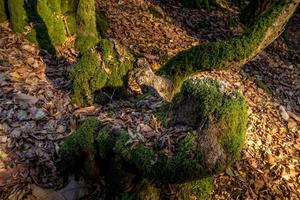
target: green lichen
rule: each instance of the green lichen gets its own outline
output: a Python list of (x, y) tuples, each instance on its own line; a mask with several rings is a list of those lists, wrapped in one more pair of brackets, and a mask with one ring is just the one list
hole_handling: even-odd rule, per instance
[(3, 21), (7, 20), (6, 4), (6, 0), (0, 0), (0, 23), (5, 22)]
[(179, 190), (178, 192), (181, 200), (182, 199), (191, 199), (195, 198), (198, 200), (209, 200), (214, 188), (213, 183), (213, 179), (212, 177), (208, 177), (208, 178), (201, 179), (194, 181), (182, 184), (179, 186)]
[(8, 0), (8, 7), (10, 15), (10, 19), (12, 26), (13, 30), (17, 32), (23, 32), (25, 27), (28, 23), (27, 14), (25, 6), (26, 6), (25, 1), (26, 0)]
[(124, 80), (129, 70), (132, 69), (133, 65), (133, 58), (131, 54), (126, 51), (127, 50), (114, 40), (103, 39), (100, 43), (102, 50), (103, 56), (103, 60), (105, 64), (105, 68), (107, 69), (108, 75), (109, 78), (107, 83), (106, 84), (107, 87), (122, 87), (124, 84)]
[(83, 54), (70, 73), (71, 78), (73, 81), (73, 92), (72, 99), (75, 104), (82, 106), (93, 103), (94, 96), (94, 92), (103, 88), (108, 78), (106, 74), (102, 69), (100, 63), (100, 58), (98, 54), (94, 50), (90, 50), (90, 51)]
[(97, 29), (96, 26), (95, 5), (95, 4), (94, 0), (79, 0), (79, 2), (77, 10), (77, 19), (76, 17), (77, 23), (77, 35), (75, 43), (75, 48), (80, 52), (85, 52), (96, 46), (97, 43), (99, 42)]
[(289, 0), (275, 2), (271, 8), (267, 10), (257, 19), (256, 23), (247, 29), (241, 36), (224, 41), (210, 42), (205, 42), (200, 45), (191, 48), (185, 51), (180, 52), (159, 70), (159, 74), (170, 77), (174, 81), (175, 85), (180, 86), (184, 79), (186, 77), (198, 70), (209, 70), (223, 68), (230, 68), (232, 63), (244, 60), (252, 56), (263, 41), (268, 30), (281, 13), (286, 4), (290, 2)]
[(100, 124), (97, 118), (88, 118), (85, 122), (76, 129), (64, 142), (60, 147), (59, 150), (60, 161), (58, 162), (58, 166), (64, 173), (69, 174), (75, 171), (81, 171), (81, 168), (84, 168), (83, 172), (89, 176), (91, 176), (96, 173), (97, 173), (95, 168), (95, 152), (94, 135)]

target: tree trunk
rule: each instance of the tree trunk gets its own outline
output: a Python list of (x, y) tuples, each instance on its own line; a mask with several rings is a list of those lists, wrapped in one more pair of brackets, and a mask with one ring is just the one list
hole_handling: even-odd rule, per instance
[(174, 93), (178, 92), (178, 89), (185, 78), (199, 70), (225, 69), (230, 68), (239, 67), (246, 63), (254, 57), (276, 39), (283, 31), (285, 26), (289, 19), (295, 11), (300, 1), (300, 0), (284, 0), (280, 1), (277, 1), (269, 8), (258, 17), (257, 21), (244, 32), (241, 36), (224, 41), (210, 42), (206, 42), (179, 53), (168, 61), (160, 70), (158, 74), (163, 75), (173, 81), (174, 85)]

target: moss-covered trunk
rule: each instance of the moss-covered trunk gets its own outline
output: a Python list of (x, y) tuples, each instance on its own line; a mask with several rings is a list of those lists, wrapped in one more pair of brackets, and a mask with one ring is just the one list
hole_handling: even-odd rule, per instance
[(284, 27), (289, 19), (295, 11), (300, 1), (300, 0), (283, 0), (279, 1), (276, 1), (266, 10), (261, 14), (253, 25), (247, 28), (247, 29), (241, 36), (224, 41), (210, 42), (206, 42), (198, 46), (193, 47), (185, 51), (179, 53), (160, 69), (159, 74), (164, 75), (174, 81), (175, 89), (179, 87), (184, 79), (191, 74), (199, 70), (225, 69), (237, 67), (241, 66), (250, 60), (271, 43), (281, 34), (284, 29)]

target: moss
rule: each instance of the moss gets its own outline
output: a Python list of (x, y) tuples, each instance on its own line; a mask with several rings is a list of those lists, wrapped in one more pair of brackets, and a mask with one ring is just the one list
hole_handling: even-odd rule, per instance
[[(78, 62), (70, 72), (71, 78), (73, 81), (73, 102), (80, 106), (92, 104), (95, 99), (95, 92), (100, 90), (104, 88), (108, 89), (111, 88), (118, 91), (118, 94), (122, 94), (122, 88), (124, 85), (124, 80), (129, 70), (132, 69), (133, 62), (132, 57), (129, 53), (114, 40), (105, 40), (101, 40), (102, 50), (102, 59), (92, 50), (88, 52), (84, 53)], [(101, 94), (103, 96), (101, 92), (97, 92), (97, 102), (102, 102)]]
[(65, 26), (62, 18), (60, 4), (60, 0), (32, 0), (26, 4), (26, 12), (28, 21), (34, 25), (32, 30), (26, 36), (28, 40), (36, 44), (41, 48), (46, 50), (50, 53), (53, 54), (57, 53), (55, 47), (60, 46), (65, 41), (66, 35)]
[(208, 177), (208, 178), (201, 179), (194, 181), (182, 184), (179, 186), (179, 190), (178, 192), (181, 200), (182, 199), (191, 199), (195, 198), (198, 200), (209, 200), (214, 188), (213, 183), (213, 179), (212, 177)]
[(75, 47), (78, 51), (83, 52), (85, 52), (96, 46), (99, 40), (96, 26), (95, 5), (95, 4), (94, 0), (79, 0), (79, 2), (77, 10), (77, 35), (75, 43)]
[(7, 20), (6, 4), (6, 0), (0, 0), (0, 23), (5, 22), (3, 21)]
[(96, 139), (97, 143), (97, 152), (102, 159), (106, 158), (108, 154), (112, 151), (113, 147), (114, 147), (115, 139), (113, 136), (112, 131), (112, 127), (107, 125), (100, 130)]
[(260, 80), (256, 80), (255, 82), (257, 86), (258, 87), (265, 91), (265, 92), (270, 93), (271, 93), (271, 91), (267, 85), (263, 82)]
[(109, 26), (107, 17), (106, 17), (104, 12), (99, 10), (96, 10), (96, 20), (97, 30), (99, 34), (103, 37), (105, 37), (105, 35)]
[(150, 5), (148, 9), (149, 9), (149, 11), (153, 16), (157, 18), (162, 19), (164, 18), (163, 13), (162, 15), (161, 11), (158, 10), (155, 6), (151, 5)]
[(75, 104), (82, 106), (89, 104), (92, 104), (94, 97), (94, 92), (103, 88), (108, 78), (105, 72), (103, 72), (100, 63), (100, 59), (98, 54), (94, 50), (90, 50), (90, 51), (83, 54), (70, 73), (71, 78), (73, 81), (73, 92), (72, 99)]
[(69, 174), (75, 171), (79, 172), (83, 166), (84, 171), (87, 175), (91, 175), (98, 172), (95, 172), (95, 152), (94, 135), (100, 124), (97, 118), (88, 118), (85, 122), (78, 127), (64, 142), (59, 149), (59, 156), (60, 160), (58, 163), (58, 168), (62, 170), (63, 173)]
[(80, 0), (62, 0), (61, 3), (61, 13), (64, 14), (74, 13), (76, 12), (79, 1)]
[(25, 5), (25, 0), (8, 0), (8, 7), (10, 15), (10, 19), (12, 26), (13, 30), (17, 32), (23, 32), (25, 27), (28, 23), (27, 13), (26, 12)]
[(158, 111), (154, 114), (158, 121), (165, 127), (169, 127), (169, 122), (171, 121), (171, 117), (172, 103), (168, 103), (170, 102), (166, 103), (160, 107)]
[(170, 77), (174, 82), (174, 84), (180, 86), (184, 79), (186, 77), (198, 70), (210, 70), (224, 68), (230, 68), (232, 63), (244, 60), (252, 56), (263, 41), (267, 31), (272, 25), (284, 7), (290, 0), (278, 1), (269, 9), (264, 12), (258, 19), (255, 24), (248, 28), (241, 36), (224, 41), (210, 42), (205, 42), (200, 45), (191, 48), (185, 51), (180, 52), (160, 69), (159, 74)]
[(71, 14), (69, 15), (68, 15), (66, 19), (67, 24), (68, 28), (67, 26), (70, 35), (72, 35), (76, 34), (77, 30), (76, 20), (76, 16), (75, 14)]
[[(140, 144), (134, 146), (126, 145), (129, 139), (128, 133), (123, 132), (117, 141), (115, 147), (115, 153), (121, 156), (124, 160), (132, 165), (148, 178), (152, 178), (159, 181), (169, 183), (180, 183), (189, 180), (193, 180), (210, 176), (218, 172), (223, 170), (235, 160), (239, 157), (245, 138), (247, 119), (247, 108), (244, 98), (238, 93), (223, 93), (219, 91), (219, 82), (209, 79), (205, 79), (200, 81), (190, 80), (185, 82), (181, 94), (184, 98), (191, 97), (195, 99), (197, 104), (193, 111), (203, 119), (208, 118), (214, 118), (216, 121), (212, 126), (218, 127), (214, 136), (226, 154), (226, 159), (223, 163), (222, 159), (209, 168), (206, 160), (204, 159), (205, 155), (205, 151), (199, 150), (202, 140), (207, 141), (201, 138), (201, 133), (192, 132), (187, 134), (185, 138), (181, 140), (173, 156), (169, 158), (157, 150), (145, 146)], [(216, 148), (213, 143), (211, 148)], [(208, 127), (208, 129), (212, 128), (215, 129), (214, 127)]]
[(106, 86), (109, 87), (123, 87), (124, 83), (124, 80), (129, 70), (132, 69), (133, 65), (133, 59), (132, 55), (127, 52), (125, 48), (124, 48), (118, 43), (114, 40), (110, 40), (104, 39), (100, 42), (101, 48), (102, 46), (103, 59), (107, 73), (109, 78), (107, 83)]
[(228, 156), (228, 164), (235, 160), (239, 157), (241, 151), (245, 140), (245, 136), (246, 132), (248, 115), (247, 114), (247, 107), (245, 99), (241, 94), (237, 92), (227, 91), (225, 87), (220, 93), (220, 88), (224, 87), (220, 82), (209, 78), (206, 78), (198, 80), (193, 79), (186, 81), (183, 85), (181, 94), (183, 97), (187, 95), (191, 96), (196, 99), (197, 103), (196, 111), (202, 118), (209, 117), (209, 116), (215, 118), (217, 122), (222, 129), (222, 133), (218, 136), (220, 140), (222, 145)]

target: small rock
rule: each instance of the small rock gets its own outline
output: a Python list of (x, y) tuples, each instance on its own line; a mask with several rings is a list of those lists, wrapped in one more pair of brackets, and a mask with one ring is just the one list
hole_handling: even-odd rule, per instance
[(22, 110), (18, 112), (17, 115), (18, 120), (22, 121), (27, 119), (27, 112), (23, 110)]
[(289, 117), (289, 116), (284, 107), (282, 106), (280, 106), (279, 109), (280, 114), (285, 121), (288, 121)]
[(41, 109), (39, 109), (35, 112), (34, 117), (34, 119), (39, 120), (40, 120), (46, 117), (46, 113)]
[(21, 131), (18, 129), (14, 129), (10, 134), (11, 137), (14, 138), (19, 138), (21, 135)]

